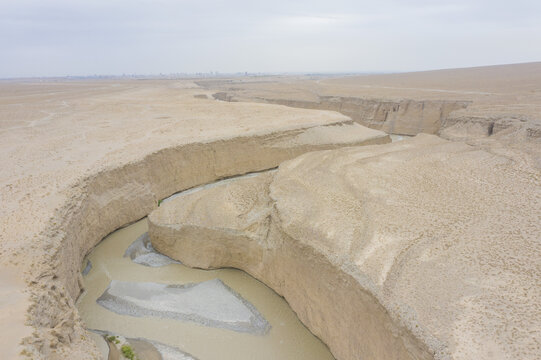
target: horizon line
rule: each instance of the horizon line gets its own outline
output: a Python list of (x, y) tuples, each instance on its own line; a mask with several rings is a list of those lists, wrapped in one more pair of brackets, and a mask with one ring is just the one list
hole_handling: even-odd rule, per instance
[(120, 74), (99, 74), (77, 75), (34, 76), (0, 77), (0, 81), (27, 80), (85, 80), (122, 79), (145, 80), (160, 79), (164, 80), (169, 79), (208, 78), (265, 76), (341, 76), (399, 74), (451, 70), (482, 68), (503, 66), (522, 65), (540, 63), (541, 60), (514, 63), (494, 64), (458, 67), (402, 71), (305, 71), (287, 71), (281, 72), (265, 71), (255, 72), (247, 71), (225, 72), (216, 71), (202, 72), (178, 72), (151, 74), (126, 73)]

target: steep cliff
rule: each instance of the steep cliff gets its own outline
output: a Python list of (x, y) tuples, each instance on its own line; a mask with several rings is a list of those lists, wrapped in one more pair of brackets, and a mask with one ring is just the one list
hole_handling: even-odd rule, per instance
[(434, 136), (420, 135), (415, 138), (387, 145), (349, 148), (309, 153), (281, 164), (278, 171), (233, 181), (177, 197), (149, 215), (149, 234), (156, 249), (188, 265), (203, 268), (236, 267), (245, 270), (284, 296), (306, 326), (327, 344), (337, 359), (519, 359), (538, 359), (541, 319), (538, 256), (541, 251), (538, 235), (541, 231), (541, 186), (538, 169), (528, 163), (456, 142), (449, 142)]

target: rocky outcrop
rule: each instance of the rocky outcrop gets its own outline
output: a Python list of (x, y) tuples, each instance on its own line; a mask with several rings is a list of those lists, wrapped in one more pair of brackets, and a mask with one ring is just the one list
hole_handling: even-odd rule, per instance
[[(446, 119), (440, 131), (440, 136), (450, 140), (466, 140), (483, 138), (498, 134), (506, 129), (509, 132), (519, 132), (524, 129), (524, 137), (527, 141), (541, 139), (541, 122), (535, 121), (528, 117), (514, 114), (469, 114), (458, 111)], [(517, 137), (517, 142), (524, 140)]]
[(283, 295), (309, 329), (327, 344), (337, 359), (538, 359), (541, 319), (538, 256), (540, 252), (541, 187), (539, 170), (522, 161), (456, 142), (452, 143), (433, 136), (421, 135), (412, 139), (384, 146), (359, 147), (309, 153), (281, 164), (278, 171), (240, 179), (176, 197), (149, 215), (149, 234), (156, 249), (190, 266), (208, 268), (233, 266), (245, 270)]
[[(188, 266), (204, 268), (236, 267), (242, 269), (250, 268), (255, 263), (261, 264), (269, 231), (272, 203), (269, 194), (269, 186), (275, 172), (271, 171), (248, 176), (244, 176), (218, 183), (214, 186), (194, 192), (180, 193), (154, 211), (149, 215), (149, 234), (154, 245), (158, 246), (157, 250), (166, 254), (174, 254), (177, 260), (179, 256), (186, 257)], [(179, 239), (193, 239), (190, 241), (176, 241)]]

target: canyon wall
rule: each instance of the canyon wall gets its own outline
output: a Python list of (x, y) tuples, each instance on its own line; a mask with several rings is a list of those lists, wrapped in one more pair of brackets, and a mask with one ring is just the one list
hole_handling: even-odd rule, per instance
[[(405, 135), (415, 135), (421, 133), (437, 134), (445, 123), (451, 112), (465, 108), (471, 103), (467, 101), (439, 100), (429, 100), (421, 101), (406, 99), (397, 100), (334, 96), (320, 96), (318, 101), (265, 98), (255, 96), (249, 100), (300, 108), (337, 111), (349, 117), (361, 125), (386, 132), (390, 134)], [(242, 99), (233, 93), (219, 92), (213, 95), (215, 99), (225, 101), (238, 101)]]
[(25, 340), (31, 357), (60, 358), (92, 358), (95, 354), (86, 348), (69, 348), (70, 344), (81, 342), (85, 333), (74, 305), (75, 300), (82, 290), (80, 269), (83, 258), (101, 239), (111, 232), (145, 216), (156, 207), (159, 200), (178, 191), (231, 176), (275, 167), (282, 162), (309, 151), (355, 145), (364, 145), (390, 142), (388, 135), (379, 131), (368, 129), (350, 121), (341, 121), (321, 126), (300, 126), (263, 132), (249, 136), (239, 136), (186, 144), (161, 150), (119, 167), (106, 169), (83, 180), (63, 193), (70, 202), (59, 209), (51, 221), (53, 225), (44, 236), (47, 240), (43, 247), (48, 250), (43, 260), (49, 270), (36, 279), (30, 288), (32, 296), (30, 321), (35, 330), (32, 337)]
[(306, 326), (327, 344), (337, 359), (519, 359), (538, 359), (540, 319), (538, 300), (541, 294), (538, 284), (539, 271), (536, 258), (540, 251), (541, 184), (535, 162), (525, 162), (525, 158), (504, 155), (424, 134), (411, 139), (383, 146), (355, 147), (308, 153), (281, 164), (277, 171), (239, 179), (172, 199), (149, 215), (149, 233), (153, 246), (161, 252), (190, 266), (205, 268), (235, 267), (245, 270), (284, 296)]

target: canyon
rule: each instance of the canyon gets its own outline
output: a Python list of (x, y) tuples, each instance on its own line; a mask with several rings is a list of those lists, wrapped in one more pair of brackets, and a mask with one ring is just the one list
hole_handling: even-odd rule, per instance
[[(112, 231), (149, 216), (149, 238), (154, 249), (188, 266), (212, 269), (226, 267), (242, 269), (284, 297), (306, 327), (326, 344), (336, 359), (487, 359), (538, 359), (541, 335), (539, 265), (541, 222), (541, 63), (401, 74), (354, 76), (280, 76), (215, 79), (141, 80), (48, 80), (0, 81), (0, 133), (2, 138), (0, 268), (1, 335), (5, 358), (100, 358), (98, 345), (79, 313), (76, 303), (85, 291), (84, 258)], [(225, 179), (230, 180), (193, 192), (188, 190)], [(391, 144), (391, 135), (415, 136)], [(167, 201), (161, 200), (188, 189)]]

